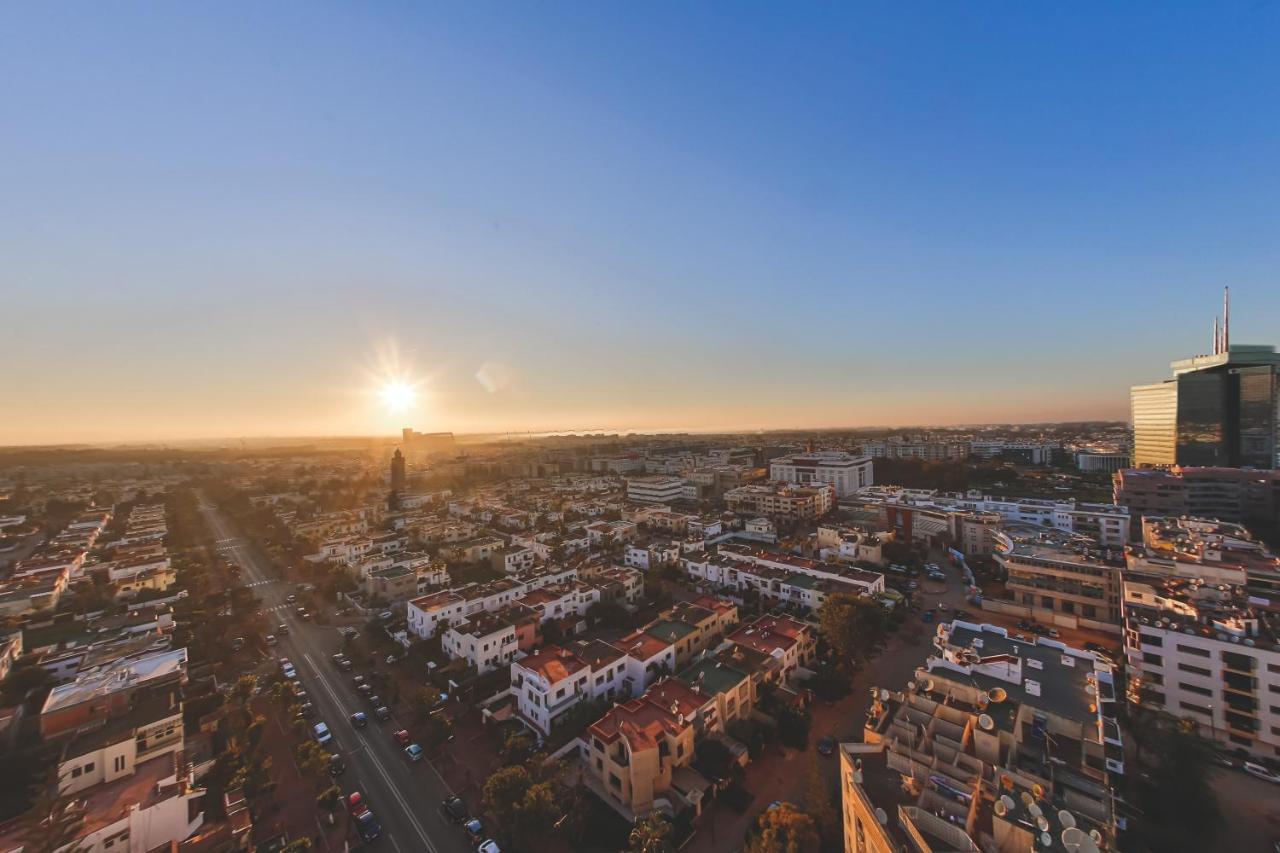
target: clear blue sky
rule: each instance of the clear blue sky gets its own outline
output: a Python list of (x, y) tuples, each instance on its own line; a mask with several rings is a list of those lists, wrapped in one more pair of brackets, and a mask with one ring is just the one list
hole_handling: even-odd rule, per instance
[[(1233, 341), (1280, 343), (1280, 5), (1275, 3), (591, 4), (218, 4), (6, 4), (0, 14), (0, 392), (0, 443), (254, 434), (388, 432), (404, 421), (424, 429), (753, 428), (1127, 417), (1127, 386), (1166, 377), (1170, 360), (1205, 350), (1223, 284), (1233, 287)], [(391, 353), (423, 391), (416, 411), (393, 417), (370, 396)]]

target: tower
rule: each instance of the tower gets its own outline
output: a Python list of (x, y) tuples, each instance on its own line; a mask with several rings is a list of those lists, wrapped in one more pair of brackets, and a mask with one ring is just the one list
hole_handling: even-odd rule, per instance
[(397, 493), (403, 491), (406, 483), (406, 462), (401, 450), (397, 447), (391, 461), (390, 486), (392, 491)]

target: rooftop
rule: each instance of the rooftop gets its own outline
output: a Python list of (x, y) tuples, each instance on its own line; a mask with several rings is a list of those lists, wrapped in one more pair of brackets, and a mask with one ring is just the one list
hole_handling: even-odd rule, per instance
[(42, 710), (43, 715), (141, 684), (176, 674), (185, 672), (187, 657), (186, 648), (145, 654), (137, 657), (118, 659), (80, 672), (74, 682), (57, 686), (49, 693)]

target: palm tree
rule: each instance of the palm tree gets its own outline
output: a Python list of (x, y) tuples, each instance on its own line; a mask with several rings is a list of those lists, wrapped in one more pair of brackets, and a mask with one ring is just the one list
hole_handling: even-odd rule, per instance
[(672, 847), (667, 839), (673, 827), (662, 813), (654, 810), (642, 820), (636, 823), (629, 837), (629, 853), (671, 853)]

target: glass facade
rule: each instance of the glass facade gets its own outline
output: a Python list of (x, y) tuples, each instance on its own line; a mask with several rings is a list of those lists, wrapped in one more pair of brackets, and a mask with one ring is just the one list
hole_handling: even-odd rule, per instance
[(1176, 463), (1183, 466), (1231, 466), (1228, 442), (1229, 426), (1228, 375), (1221, 372), (1198, 371), (1184, 374), (1177, 378), (1177, 438)]
[(1170, 381), (1153, 385), (1137, 386), (1131, 389), (1132, 418), (1134, 426), (1134, 440), (1133, 463), (1136, 467), (1153, 466), (1163, 466), (1175, 464), (1177, 415), (1177, 382)]
[(1234, 370), (1238, 392), (1238, 441), (1239, 465), (1243, 467), (1271, 468), (1277, 465), (1276, 435), (1277, 431), (1277, 381), (1275, 368), (1270, 366), (1240, 368)]

